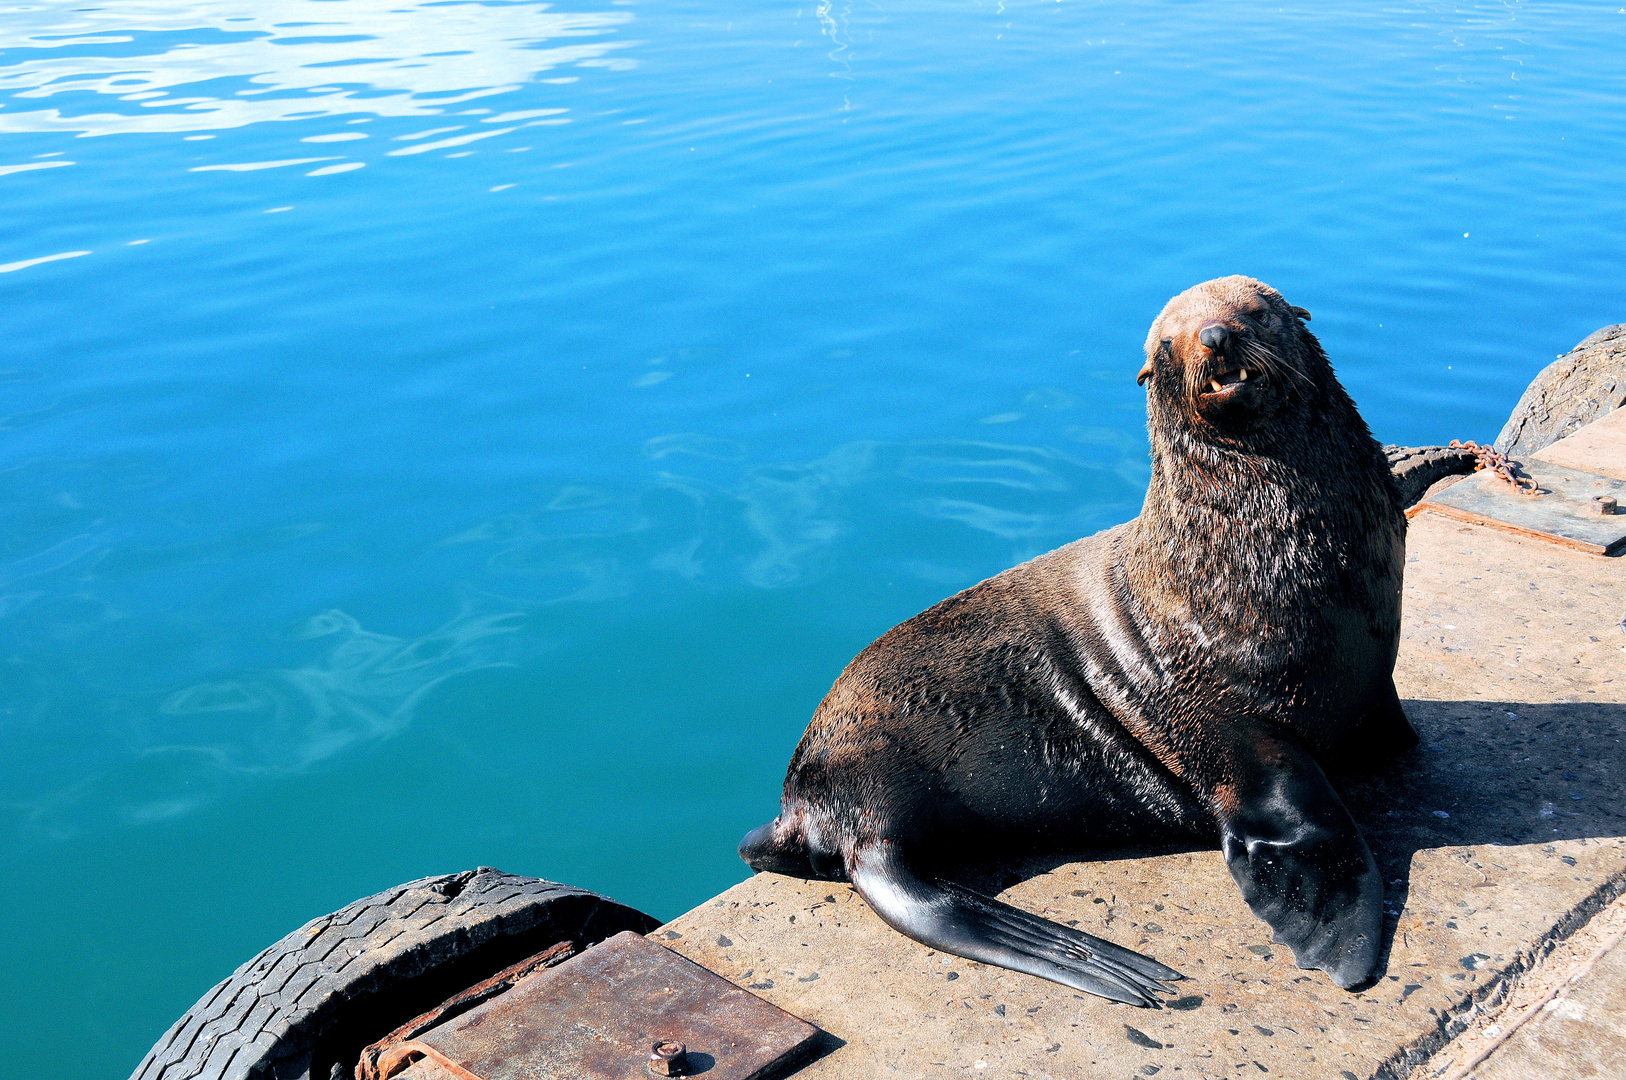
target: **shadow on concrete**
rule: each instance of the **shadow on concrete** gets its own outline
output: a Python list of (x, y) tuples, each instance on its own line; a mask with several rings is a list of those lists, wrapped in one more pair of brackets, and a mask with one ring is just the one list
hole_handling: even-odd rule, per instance
[[(1413, 857), (1418, 851), (1459, 847), (1514, 846), (1569, 840), (1626, 836), (1626, 705), (1611, 703), (1534, 704), (1515, 702), (1410, 700), (1403, 704), (1421, 740), (1417, 747), (1374, 770), (1350, 776), (1328, 770), (1367, 839), (1386, 881), (1386, 907), (1393, 913), (1405, 909)], [(979, 862), (956, 876), (970, 887), (992, 893), (1074, 861), (1112, 860), (1217, 848), (1217, 841), (1179, 840), (1175, 842), (1037, 855), (1027, 859)], [(1379, 977), (1386, 972), (1397, 916), (1387, 918)], [(1599, 894), (1600, 905), (1613, 897)]]
[[(1386, 881), (1388, 907), (1401, 911), (1408, 897), (1411, 860), (1419, 850), (1459, 847), (1514, 846), (1626, 835), (1622, 777), (1626, 777), (1626, 705), (1611, 703), (1530, 704), (1517, 702), (1412, 700), (1404, 706), (1422, 740), (1417, 748), (1373, 772), (1340, 782), (1346, 803), (1366, 835)], [(1386, 922), (1385, 964), (1396, 920), (1393, 916)]]
[(810, 1041), (803, 1053), (767, 1075), (774, 1077), (786, 1076), (831, 1054), (847, 1045), (847, 1041), (820, 1027), (816, 1036)]
[(1404, 870), (1414, 850), (1460, 845), (1509, 845), (1626, 835), (1626, 808), (1621, 802), (1626, 763), (1626, 705), (1611, 703), (1536, 704), (1482, 701), (1407, 701), (1404, 706), (1422, 740), (1418, 747), (1372, 773), (1344, 779), (1340, 786), (1348, 806), (1365, 831), (1381, 864), (1398, 859), (1397, 870)]

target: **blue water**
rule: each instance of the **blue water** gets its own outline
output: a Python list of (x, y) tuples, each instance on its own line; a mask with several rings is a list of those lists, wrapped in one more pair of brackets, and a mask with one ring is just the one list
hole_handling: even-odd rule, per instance
[(1212, 275), (1249, 272), (1311, 310), (1322, 341), (1380, 440), (1492, 439), (1526, 382), (1547, 360), (1626, 312), (1626, 18), (1613, 4), (915, 2), (629, 3), (624, 0), (122, 0), (99, 8), (44, 0), (0, 10), (0, 875), (0, 1045), (17, 1076), (122, 1077), (175, 1016), (243, 959), (306, 919), (400, 880), (485, 864), (589, 886), (669, 918), (744, 876), (733, 843), (774, 811), (784, 764), (807, 717), (846, 659), (892, 623), (1006, 566), (1135, 514), (1147, 476), (1139, 345), (1167, 297)]

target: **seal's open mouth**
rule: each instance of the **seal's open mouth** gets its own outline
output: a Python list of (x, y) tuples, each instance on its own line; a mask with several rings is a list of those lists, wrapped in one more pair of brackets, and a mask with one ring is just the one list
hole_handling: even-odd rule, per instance
[(1259, 377), (1260, 372), (1243, 367), (1237, 367), (1213, 374), (1201, 394), (1206, 397), (1227, 392), (1229, 388)]

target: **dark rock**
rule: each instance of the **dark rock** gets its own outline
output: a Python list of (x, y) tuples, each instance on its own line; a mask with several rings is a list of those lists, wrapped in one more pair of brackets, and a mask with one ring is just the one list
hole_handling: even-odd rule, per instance
[(1626, 404), (1626, 323), (1601, 328), (1542, 370), (1530, 384), (1494, 444), (1496, 449), (1515, 458), (1541, 449)]

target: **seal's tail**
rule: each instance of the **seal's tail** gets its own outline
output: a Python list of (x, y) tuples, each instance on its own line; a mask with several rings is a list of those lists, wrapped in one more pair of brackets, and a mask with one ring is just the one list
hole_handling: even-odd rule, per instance
[(800, 826), (778, 817), (750, 831), (741, 841), (738, 848), (739, 856), (755, 871), (766, 871), (804, 878), (815, 877), (814, 871)]

